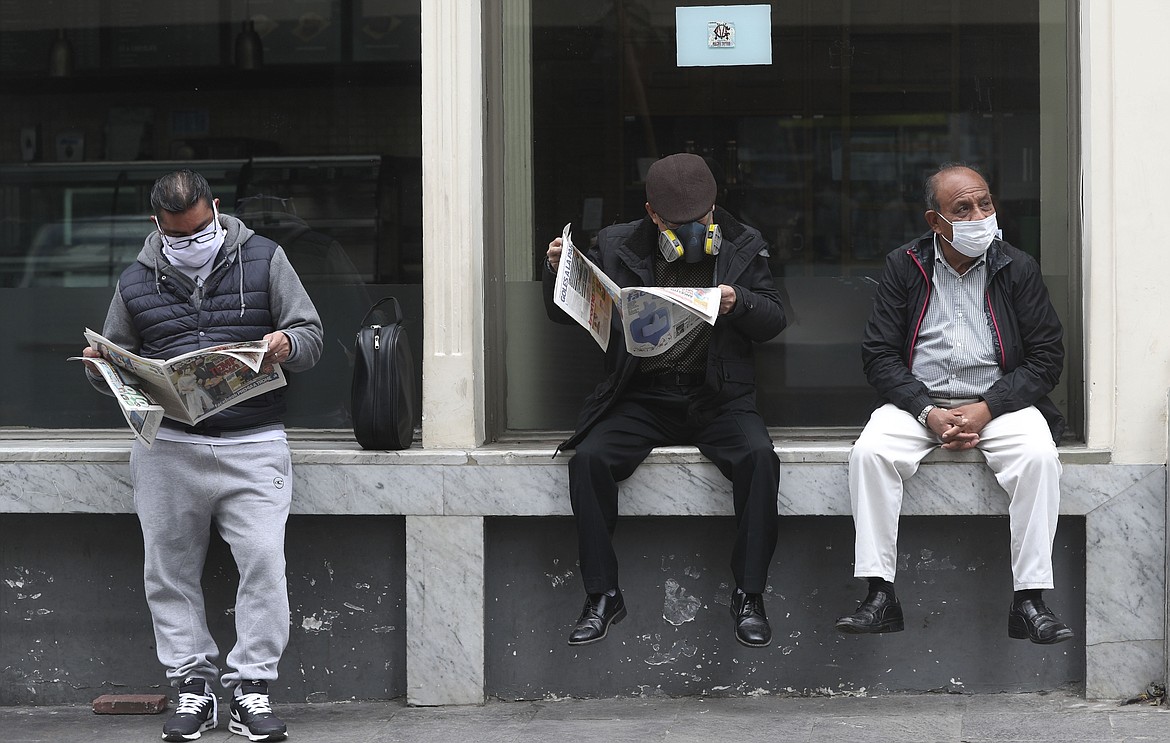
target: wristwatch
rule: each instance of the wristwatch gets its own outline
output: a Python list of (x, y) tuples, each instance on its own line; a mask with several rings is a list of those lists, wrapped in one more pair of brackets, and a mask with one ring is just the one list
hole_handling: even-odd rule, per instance
[(927, 422), (929, 414), (936, 406), (932, 404), (926, 405), (917, 417), (918, 422), (923, 426), (927, 426)]

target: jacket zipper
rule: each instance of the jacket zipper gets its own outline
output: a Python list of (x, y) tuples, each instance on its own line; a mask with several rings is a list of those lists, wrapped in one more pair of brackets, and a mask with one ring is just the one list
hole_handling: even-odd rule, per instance
[(917, 338), (928, 306), (932, 288), (930, 278), (912, 249), (907, 251), (923, 276), (926, 287), (926, 296), (921, 308), (918, 320), (911, 336), (907, 358), (907, 368), (912, 370), (914, 350), (916, 347)]
[(998, 321), (994, 311), (990, 296), (991, 290), (989, 282), (987, 291), (985, 293), (985, 297), (989, 314), (1000, 351), (1000, 362), (1001, 368), (1006, 369), (1006, 348), (1004, 344)]

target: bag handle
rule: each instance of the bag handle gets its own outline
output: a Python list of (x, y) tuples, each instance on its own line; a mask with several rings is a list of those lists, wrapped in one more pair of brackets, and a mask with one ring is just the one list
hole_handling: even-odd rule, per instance
[(393, 319), (389, 321), (392, 323), (399, 323), (403, 321), (403, 315), (400, 304), (396, 297), (391, 296), (383, 298), (375, 303), (366, 314), (360, 323), (360, 327), (365, 327), (371, 315), (384, 303), (389, 302), (393, 302)]

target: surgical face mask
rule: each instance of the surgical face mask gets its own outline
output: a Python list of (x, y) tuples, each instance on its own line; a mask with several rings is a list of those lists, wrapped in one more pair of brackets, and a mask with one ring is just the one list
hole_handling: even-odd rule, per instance
[(681, 257), (688, 263), (697, 263), (703, 260), (705, 256), (717, 256), (722, 241), (721, 230), (718, 224), (713, 223), (708, 226), (698, 221), (686, 223), (675, 228), (661, 231), (658, 238), (660, 251), (666, 261), (672, 262)]
[(208, 226), (196, 234), (185, 237), (173, 237), (163, 234), (160, 227), (159, 232), (162, 239), (164, 255), (173, 263), (189, 268), (199, 268), (203, 266), (217, 254), (224, 243), (226, 232), (220, 225), (217, 206), (213, 201), (213, 219)]
[(984, 255), (999, 232), (996, 214), (994, 213), (982, 220), (950, 222), (939, 213), (939, 217), (953, 227), (953, 237), (950, 242), (953, 248), (965, 256), (971, 258), (978, 258)]

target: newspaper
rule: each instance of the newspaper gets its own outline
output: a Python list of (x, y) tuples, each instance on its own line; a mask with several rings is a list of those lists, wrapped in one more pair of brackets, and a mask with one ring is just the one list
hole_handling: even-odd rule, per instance
[(180, 355), (165, 361), (145, 358), (127, 351), (90, 329), (85, 329), (85, 336), (91, 347), (103, 354), (101, 359), (70, 358), (92, 362), (109, 386), (135, 436), (148, 446), (153, 443), (163, 415), (191, 426), (241, 401), (283, 386), (288, 383), (279, 364), (262, 362), (268, 346), (266, 340), (225, 344)]
[(718, 314), (721, 292), (717, 287), (701, 288), (675, 287), (619, 287), (600, 269), (574, 247), (571, 237), (571, 224), (565, 224), (562, 235), (562, 251), (554, 288), (554, 303), (588, 331), (603, 350), (608, 349), (612, 312), (616, 310), (620, 319), (627, 351), (634, 356), (647, 357), (663, 353), (703, 322), (714, 325)]

